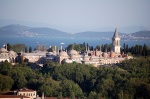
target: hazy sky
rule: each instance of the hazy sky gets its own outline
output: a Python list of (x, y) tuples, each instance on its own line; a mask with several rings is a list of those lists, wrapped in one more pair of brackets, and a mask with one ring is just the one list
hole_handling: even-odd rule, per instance
[(16, 20), (24, 22), (35, 23), (37, 24), (34, 26), (43, 26), (59, 28), (64, 31), (75, 32), (80, 31), (93, 30), (97, 30), (103, 27), (124, 27), (137, 25), (135, 26), (141, 26), (141, 25), (150, 27), (150, 0), (0, 0), (0, 19), (11, 20)]

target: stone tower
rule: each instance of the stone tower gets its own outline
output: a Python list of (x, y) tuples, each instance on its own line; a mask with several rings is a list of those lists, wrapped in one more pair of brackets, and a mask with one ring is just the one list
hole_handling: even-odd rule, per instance
[(120, 38), (117, 31), (117, 29), (116, 27), (114, 34), (112, 38), (112, 51), (114, 51), (114, 53), (119, 54), (120, 54), (120, 46), (121, 48), (120, 43)]

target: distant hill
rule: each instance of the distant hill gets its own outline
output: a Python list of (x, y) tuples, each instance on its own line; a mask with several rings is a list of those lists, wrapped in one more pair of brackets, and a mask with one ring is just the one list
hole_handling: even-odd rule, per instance
[(42, 27), (38, 27), (40, 28), (32, 28), (25, 31), (27, 31), (35, 33), (40, 34), (43, 36), (56, 37), (70, 37), (70, 34), (69, 34), (65, 32), (64, 32), (54, 29)]
[(131, 33), (132, 36), (139, 37), (150, 37), (150, 31), (138, 31), (140, 32)]
[(34, 28), (21, 25), (9, 25), (7, 26), (1, 27), (0, 30), (0, 36), (42, 36), (57, 37), (70, 37), (70, 34), (69, 34), (65, 32), (64, 32), (54, 29), (42, 27)]
[[(19, 36), (36, 37), (42, 37), (47, 36), (45, 37), (61, 38), (59, 37), (67, 38), (65, 37), (70, 38), (90, 38), (107, 39), (111, 39), (114, 33), (114, 31), (110, 32), (97, 32), (91, 31), (76, 33), (72, 34), (58, 30), (50, 28), (41, 27), (37, 27), (35, 28), (22, 25), (7, 25), (9, 26), (0, 27), (0, 36)], [(150, 39), (150, 31), (141, 31), (137, 32), (128, 34), (122, 33), (119, 32), (119, 36), (123, 39), (135, 39), (133, 40), (138, 39), (136, 40), (141, 39)]]
[(14, 25), (3, 26), (5, 27), (0, 27), (0, 36), (11, 36), (18, 35), (18, 31), (19, 32), (32, 28), (30, 27), (29, 27), (22, 25), (16, 25), (12, 24)]
[[(90, 31), (86, 31), (88, 32), (84, 32), (73, 34), (76, 36), (74, 37), (81, 38), (99, 38), (103, 39), (103, 38), (107, 39), (111, 39), (114, 33), (115, 32), (98, 32)], [(119, 33), (119, 37), (120, 36), (124, 35), (124, 33)]]

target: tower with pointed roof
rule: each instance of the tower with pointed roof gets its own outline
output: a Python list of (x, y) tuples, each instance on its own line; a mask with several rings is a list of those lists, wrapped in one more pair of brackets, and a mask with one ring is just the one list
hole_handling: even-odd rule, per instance
[(120, 54), (120, 46), (121, 48), (120, 43), (120, 38), (117, 31), (117, 29), (116, 27), (114, 34), (112, 38), (112, 51), (114, 51), (114, 53), (119, 54)]

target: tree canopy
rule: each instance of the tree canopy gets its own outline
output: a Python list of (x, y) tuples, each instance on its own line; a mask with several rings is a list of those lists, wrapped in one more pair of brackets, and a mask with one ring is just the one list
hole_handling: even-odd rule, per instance
[(30, 88), (34, 90), (37, 90), (38, 94), (41, 95), (43, 91), (44, 92), (46, 96), (53, 96), (57, 97), (61, 99), (61, 97), (68, 97), (72, 98), (72, 99), (76, 97), (80, 99), (80, 98), (95, 99), (107, 98), (112, 99), (120, 99), (124, 98), (128, 99), (133, 98), (145, 99), (149, 99), (150, 97), (150, 56), (146, 56), (148, 57), (139, 57), (132, 59), (123, 61), (123, 62), (113, 67), (108, 67), (106, 66), (102, 68), (97, 68), (90, 65), (75, 63), (70, 64), (66, 63), (62, 65), (55, 63), (49, 62), (39, 69), (33, 70), (25, 63), (17, 64), (13, 66), (9, 63), (6, 61), (0, 64), (0, 92), (5, 91), (12, 90), (24, 87)]

